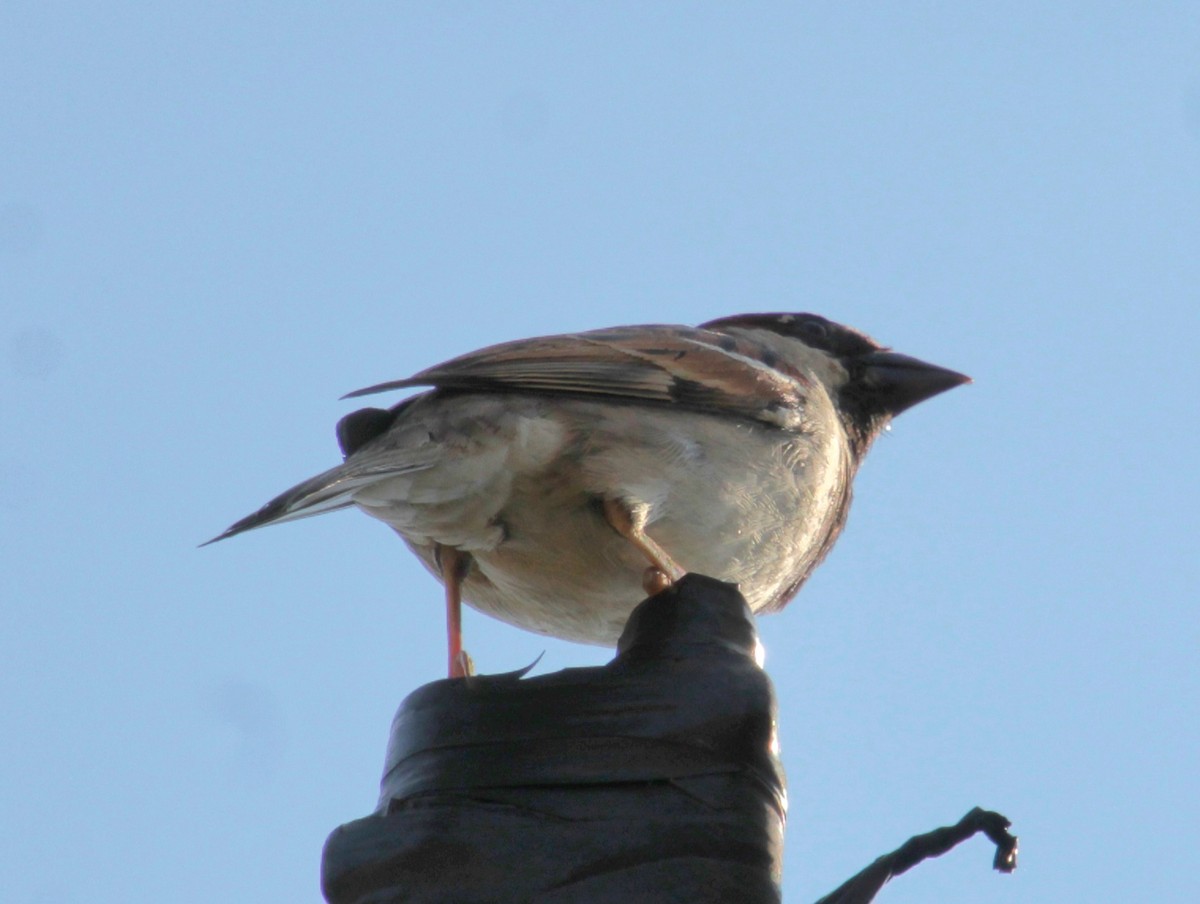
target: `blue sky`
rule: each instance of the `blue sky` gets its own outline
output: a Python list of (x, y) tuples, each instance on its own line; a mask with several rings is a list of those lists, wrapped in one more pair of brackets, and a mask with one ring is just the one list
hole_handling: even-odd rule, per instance
[[(787, 901), (810, 901), (913, 833), (955, 820), (976, 803), (1008, 813), (1023, 841), (1022, 867), (1013, 878), (991, 874), (989, 846), (979, 840), (894, 882), (884, 902), (1193, 899), (1200, 726), (1195, 357), (1200, 269), (1200, 10), (1192, 4), (194, 4), (3, 4), (0, 11), (0, 405), (0, 886), (8, 902), (317, 901), (320, 847), (330, 830), (373, 809), (390, 716), (401, 698), (444, 666), (439, 590), (385, 527), (352, 512), (291, 524), (198, 551), (195, 546), (282, 489), (338, 460), (332, 425), (355, 405), (338, 396), (500, 340), (616, 324), (699, 321), (746, 310), (811, 310), (860, 328), (902, 351), (972, 374), (977, 382), (904, 414), (864, 464), (848, 529), (830, 559), (787, 610), (760, 622), (777, 691), (792, 804), (785, 878)], [(607, 653), (523, 634), (468, 612), (467, 644), (484, 672), (514, 669), (547, 652), (539, 671), (602, 662)]]

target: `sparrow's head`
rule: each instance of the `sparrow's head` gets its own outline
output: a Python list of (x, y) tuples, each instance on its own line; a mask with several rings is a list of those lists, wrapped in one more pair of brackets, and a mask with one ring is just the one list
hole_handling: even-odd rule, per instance
[(814, 314), (802, 313), (739, 314), (702, 324), (703, 328), (721, 331), (732, 329), (754, 335), (781, 358), (774, 366), (791, 367), (810, 378), (815, 376), (822, 382), (836, 404), (854, 451), (860, 458), (893, 416), (942, 392), (971, 381), (966, 375), (891, 351), (863, 333)]

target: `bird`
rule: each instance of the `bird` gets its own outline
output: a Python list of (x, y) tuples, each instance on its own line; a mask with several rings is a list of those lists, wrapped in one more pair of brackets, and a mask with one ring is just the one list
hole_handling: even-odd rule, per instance
[(341, 418), (336, 429), (344, 462), (285, 491), (207, 543), (265, 526), (353, 506), (390, 526), (444, 587), (450, 678), (470, 675), (472, 664), (462, 645), (461, 602), (520, 628), (577, 642), (612, 646), (635, 605), (693, 571), (735, 583), (754, 613), (776, 612), (788, 603), (831, 549), (847, 521), (854, 475), (870, 447), (896, 414), (971, 379), (960, 373), (892, 351), (862, 332), (811, 313), (751, 313), (723, 317), (697, 325), (634, 325), (509, 341), (457, 357), (407, 377), (351, 392), (345, 398), (423, 388), (389, 408), (364, 408)]

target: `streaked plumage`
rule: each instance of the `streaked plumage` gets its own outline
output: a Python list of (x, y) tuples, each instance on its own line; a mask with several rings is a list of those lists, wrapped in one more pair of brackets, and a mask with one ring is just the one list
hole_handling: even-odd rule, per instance
[(351, 397), (411, 387), (434, 387), (387, 410), (368, 408), (344, 418), (337, 430), (347, 460), (288, 491), (225, 531), (217, 540), (261, 526), (354, 505), (393, 527), (435, 575), (438, 546), (470, 556), (462, 598), (482, 611), (530, 630), (584, 642), (613, 644), (631, 609), (642, 597), (648, 555), (613, 528), (611, 503), (681, 568), (738, 583), (754, 611), (776, 611), (788, 601), (828, 551), (845, 522), (853, 475), (874, 438), (893, 415), (968, 378), (888, 351), (861, 333), (809, 314), (752, 314), (724, 318), (699, 326), (634, 326), (508, 342), (465, 355), (403, 379), (351, 393)]

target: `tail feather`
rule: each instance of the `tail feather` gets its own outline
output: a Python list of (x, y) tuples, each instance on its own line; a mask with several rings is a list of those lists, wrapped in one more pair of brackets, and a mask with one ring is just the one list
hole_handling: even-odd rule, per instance
[(236, 522), (220, 534), (199, 545), (203, 547), (248, 531), (273, 524), (296, 520), (348, 507), (353, 504), (353, 493), (363, 487), (397, 475), (425, 469), (429, 464), (410, 464), (388, 466), (380, 463), (364, 468), (358, 463), (347, 462), (301, 483), (280, 494), (255, 512)]

